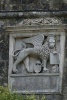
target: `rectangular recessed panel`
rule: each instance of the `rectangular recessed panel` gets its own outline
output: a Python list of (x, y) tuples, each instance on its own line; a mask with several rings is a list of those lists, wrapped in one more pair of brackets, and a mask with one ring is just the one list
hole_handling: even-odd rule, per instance
[(20, 92), (27, 93), (31, 93), (31, 92), (35, 93), (33, 92), (37, 93), (50, 92), (59, 92), (59, 86), (58, 88), (59, 84), (59, 76), (29, 76), (27, 77), (23, 76), (25, 77), (20, 76), (22, 77), (16, 76), (18, 77), (13, 76), (11, 77), (12, 83), (12, 91)]

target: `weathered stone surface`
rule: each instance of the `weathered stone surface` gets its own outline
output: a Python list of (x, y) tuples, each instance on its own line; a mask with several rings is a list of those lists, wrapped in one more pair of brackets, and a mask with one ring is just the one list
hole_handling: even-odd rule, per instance
[(63, 100), (67, 100), (67, 86), (64, 87), (63, 96)]
[(0, 62), (0, 81), (1, 79), (0, 84), (1, 86), (3, 83), (4, 76), (5, 70), (4, 66), (5, 68), (5, 63), (4, 62)]
[(0, 61), (0, 85), (4, 85), (4, 83), (7, 84), (7, 80), (8, 76), (7, 75), (8, 71), (8, 67), (6, 65), (7, 62), (5, 61)]
[(18, 0), (20, 1), (14, 0), (16, 1), (11, 0), (5, 1), (1, 0), (0, 3), (0, 10), (6, 10), (11, 11), (11, 10), (15, 11), (18, 10), (61, 10), (59, 9), (64, 10), (66, 10), (67, 8), (67, 4), (66, 0), (56, 0), (58, 1), (54, 0), (49, 1), (51, 0)]
[[(54, 95), (46, 95), (46, 100), (62, 100), (62, 95), (56, 95), (52, 94)], [(63, 100), (64, 100), (64, 99), (63, 98)]]
[[(4, 28), (3, 30), (4, 21), (1, 21), (0, 19), (0, 85), (4, 85), (4, 83), (7, 84), (7, 77), (8, 69), (7, 71), (8, 66), (7, 68), (8, 65), (5, 64), (8, 62), (8, 54), (9, 56), (8, 51), (8, 37), (7, 39), (8, 36), (4, 34)], [(6, 53), (7, 51), (7, 55)]]
[[(46, 94), (47, 100), (61, 100), (61, 96), (59, 95), (60, 92), (59, 92), (59, 86), (58, 86), (59, 83), (58, 83), (59, 81), (57, 82), (57, 77), (52, 77), (50, 78), (51, 81), (49, 81), (49, 78), (48, 78), (49, 76), (46, 79), (46, 76), (44, 76), (44, 73), (40, 72), (40, 73), (37, 73), (38, 75), (36, 75), (36, 72), (32, 72), (32, 74), (30, 72), (28, 74), (26, 68), (24, 66), (22, 62), (21, 66), (20, 65), (17, 65), (18, 73), (14, 73), (12, 72), (12, 67), (13, 65), (11, 64), (10, 65), (12, 65), (10, 67), (11, 70), (9, 70), (11, 74), (11, 76), (9, 77), (9, 80), (11, 78), (11, 81), (12, 81), (12, 89), (13, 91), (16, 90), (17, 92), (22, 92), (22, 93), (30, 92), (31, 93), (32, 90), (34, 94), (34, 92), (39, 93), (39, 92), (42, 93), (43, 92), (44, 93), (46, 91), (48, 92), (48, 91), (50, 92), (49, 94), (51, 93), (51, 90), (52, 92), (57, 92), (57, 94), (54, 95), (50, 95), (48, 96)], [(24, 23), (25, 21), (24, 22), (22, 21), (22, 22), (20, 22), (20, 24), (17, 24), (17, 26), (14, 26), (14, 29), (13, 26), (9, 26), (8, 29), (6, 30), (11, 33), (13, 31), (12, 36), (14, 40), (16, 39), (16, 42), (15, 42), (16, 43), (15, 46), (13, 46), (13, 41), (11, 42), (12, 43), (12, 45), (10, 46), (12, 48), (12, 47), (16, 47), (14, 49), (12, 49), (12, 51), (15, 50), (21, 49), (21, 46), (20, 45), (21, 45), (21, 39), (22, 41), (25, 40), (25, 42), (31, 42), (31, 38), (32, 38), (32, 36), (33, 36), (33, 38), (35, 37), (33, 35), (35, 34), (36, 35), (36, 30), (38, 29), (38, 31), (37, 32), (39, 32), (40, 31), (40, 33), (44, 32), (43, 34), (46, 39), (48, 36), (47, 35), (48, 33), (50, 33), (50, 30), (49, 29), (51, 28), (52, 29), (54, 26), (53, 27), (49, 27), (49, 29), (48, 29), (48, 27), (47, 27), (47, 34), (46, 34), (46, 31), (44, 32), (44, 31), (41, 31), (40, 27), (38, 27), (38, 25), (42, 25), (42, 21), (38, 20), (37, 21), (33, 21), (33, 22), (32, 21), (30, 22), (28, 18), (28, 21), (26, 23)], [(62, 33), (63, 27), (61, 29), (58, 27), (61, 26), (61, 22), (60, 25), (59, 24), (57, 28), (59, 29), (59, 33), (58, 30), (57, 31), (54, 31), (54, 30), (52, 31), (51, 32), (52, 32), (57, 35), (60, 33), (60, 30)], [(54, 69), (55, 67), (53, 66), (53, 72), (56, 72), (57, 71), (58, 72), (59, 71)], [(50, 20), (48, 22), (50, 22), (50, 25), (55, 25), (55, 23), (52, 23)], [(61, 38), (61, 39), (63, 42), (61, 42), (63, 44), (64, 41), (63, 41), (63, 38)], [(46, 30), (46, 28), (45, 28), (42, 26), (43, 29)], [(27, 46), (28, 49), (30, 47), (30, 45)], [(42, 75), (41, 74), (43, 74), (44, 77), (41, 77)], [(22, 35), (22, 32), (24, 33), (24, 35)], [(47, 26), (48, 26), (49, 23), (47, 23)], [(30, 40), (29, 40), (29, 37), (31, 37)], [(60, 42), (58, 41), (58, 37), (57, 37), (57, 41)], [(32, 39), (32, 41), (35, 40), (35, 39)], [(9, 54), (12, 55), (12, 52)], [(14, 64), (14, 62), (10, 62)], [(62, 62), (61, 66), (62, 66), (63, 62)], [(47, 71), (47, 75), (49, 72)], [(32, 22), (32, 24), (29, 24), (30, 23)], [(30, 28), (31, 32), (29, 31)], [(34, 29), (35, 31), (32, 31)], [(64, 34), (63, 34), (63, 37), (64, 37)], [(28, 36), (25, 38), (25, 36)], [(62, 48), (62, 51), (63, 51), (63, 48)], [(56, 82), (57, 82), (57, 85), (56, 85)], [(27, 26), (25, 26), (27, 24)], [(37, 26), (35, 27), (35, 25)], [(24, 29), (23, 27), (25, 27)], [(27, 31), (25, 31), (27, 29)], [(15, 34), (13, 35), (13, 33)], [(21, 38), (19, 38), (20, 36)], [(35, 46), (37, 46), (33, 44)], [(63, 57), (61, 56), (61, 58)], [(19, 75), (21, 73), (21, 75)], [(54, 82), (52, 80), (54, 80)], [(21, 82), (19, 83), (19, 81)], [(45, 24), (46, 27), (46, 24)], [(46, 37), (45, 34), (46, 34)], [(10, 51), (11, 51), (11, 48)], [(56, 53), (56, 52), (53, 52)], [(19, 78), (18, 75), (19, 75)], [(31, 19), (31, 20), (33, 20)], [(28, 22), (29, 21), (29, 23)], [(57, 25), (57, 23), (56, 24)], [(19, 25), (21, 25), (19, 26)], [(16, 31), (16, 30), (18, 30)], [(48, 31), (49, 30), (49, 32)], [(18, 33), (20, 33), (18, 34)], [(32, 35), (31, 34), (32, 33)], [(25, 34), (27, 34), (25, 35)], [(35, 43), (35, 41), (34, 42)], [(39, 44), (39, 42), (38, 43)], [(23, 51), (21, 50), (21, 51)], [(25, 54), (23, 53), (23, 54)], [(62, 54), (64, 54), (62, 53)], [(23, 56), (21, 55), (21, 56)], [(22, 59), (22, 60), (24, 60)], [(10, 61), (12, 61), (10, 60)], [(15, 61), (17, 61), (15, 60)], [(34, 68), (32, 67), (32, 68)], [(30, 71), (30, 69), (29, 70)], [(52, 73), (52, 71), (51, 72)], [(44, 81), (42, 82), (42, 81)], [(16, 83), (18, 83), (16, 84)], [(24, 83), (22, 84), (22, 83)], [(39, 83), (41, 83), (39, 84)], [(36, 84), (34, 85), (34, 84)], [(51, 84), (53, 84), (51, 85)], [(43, 89), (45, 89), (43, 90)], [(24, 24), (23, 24), (24, 23)], [(28, 24), (29, 24), (29, 25)], [(34, 25), (34, 26), (33, 25)], [(15, 27), (16, 27), (16, 28)], [(33, 27), (33, 28), (32, 27)], [(34, 27), (35, 27), (35, 28)], [(57, 32), (58, 32), (58, 33)], [(21, 36), (20, 35), (21, 35)], [(24, 37), (23, 36), (24, 36)], [(36, 39), (37, 40), (37, 39)], [(29, 40), (29, 41), (28, 40)], [(33, 47), (33, 46), (32, 46)], [(59, 46), (58, 46), (59, 47)], [(62, 60), (63, 61), (63, 60)], [(33, 63), (33, 62), (32, 62)], [(23, 68), (24, 67), (24, 68)], [(25, 68), (25, 69), (24, 69)], [(25, 71), (26, 71), (26, 72)], [(56, 79), (56, 80), (55, 80)], [(45, 81), (46, 80), (46, 81)], [(58, 88), (57, 87), (58, 87)], [(22, 90), (23, 90), (23, 91)], [(59, 93), (58, 92), (59, 92)], [(58, 95), (57, 95), (58, 94)]]
[[(7, 74), (8, 60), (8, 55), (6, 58), (6, 54), (7, 56), (9, 52), (7, 48), (9, 47), (7, 43), (8, 43), (8, 38), (6, 39), (7, 36), (4, 35), (3, 32), (4, 31), (1, 27), (0, 32), (0, 72), (1, 72), (3, 73), (0, 73), (0, 85), (6, 85), (7, 79)], [(37, 2), (34, 0), (29, 0), (29, 5), (26, 4), (25, 0), (23, 0), (23, 7), (19, 7), (21, 8), (17, 7), (21, 10), (24, 9), (29, 10), (33, 9), (32, 10), (36, 9), (37, 10), (41, 8), (41, 9), (46, 10), (52, 9), (52, 10), (56, 9), (54, 10), (60, 9), (60, 10), (62, 9), (67, 10), (67, 0), (53, 0), (49, 1), (50, 3), (48, 4), (45, 0), (44, 4), (43, 1), (41, 6), (40, 3), (39, 2), (36, 8), (34, 3), (33, 5), (33, 1)], [(32, 14), (29, 15), (29, 13), (26, 13), (24, 16), (23, 13), (14, 13), (16, 14), (12, 13), (8, 14), (8, 13), (4, 12), (6, 13), (3, 13), (3, 16), (1, 12), (0, 14), (0, 18), (7, 18), (11, 18), (10, 16), (14, 17), (13, 16), (17, 18), (16, 20), (14, 23), (13, 19), (11, 19), (8, 23), (10, 23), (12, 25), (16, 23), (18, 19), (19, 22), (19, 19), (17, 17), (19, 16), (22, 17), (22, 14), (26, 19), (28, 16), (28, 19), (30, 15), (30, 18)], [(64, 68), (63, 86), (63, 93), (62, 91), (63, 96), (63, 100), (67, 100), (67, 60)], [(47, 99), (48, 100), (62, 100), (62, 96), (60, 95), (56, 95), (52, 94), (54, 95), (46, 95)], [(9, 3), (8, 1), (6, 5), (6, 3), (1, 3), (0, 9), (2, 10), (3, 8), (3, 11), (6, 7), (6, 10), (11, 9), (16, 10), (17, 6), (13, 7), (13, 8), (8, 6), (9, 4)], [(55, 12), (51, 13), (53, 12), (48, 13), (50, 12), (46, 13), (47, 16), (53, 16), (57, 15), (59, 16), (63, 15), (61, 16), (66, 17), (66, 12), (60, 13), (62, 12), (57, 12), (57, 13)], [(67, 18), (63, 18), (63, 22), (67, 24)], [(64, 59), (67, 59), (67, 45), (66, 47), (66, 58)], [(3, 70), (4, 69), (6, 70), (4, 73)], [(37, 16), (39, 15), (40, 17), (40, 12)], [(5, 24), (3, 24), (3, 22), (0, 26)], [(5, 20), (7, 19), (3, 20), (6, 21), (6, 23), (8, 22)], [(7, 44), (6, 46), (3, 44)], [(6, 40), (6, 41), (3, 40), (7, 39)], [(31, 6), (32, 4), (32, 8)], [(40, 7), (38, 6), (40, 5)], [(67, 44), (67, 42), (65, 43)], [(5, 54), (4, 52), (5, 50)], [(6, 52), (7, 50), (7, 54)], [(20, 5), (20, 2), (19, 3)], [(58, 3), (59, 2), (61, 3)], [(44, 15), (45, 17), (45, 14)], [(6, 16), (8, 17), (5, 17)], [(67, 38), (66, 39), (67, 41)]]
[[(5, 36), (5, 34), (3, 34), (4, 33), (4, 30), (1, 27), (0, 34), (1, 34), (0, 40), (4, 41), (0, 43), (0, 49), (1, 51), (0, 52), (3, 52), (3, 54), (2, 53), (0, 53), (0, 62), (1, 64), (0, 65), (1, 70), (0, 70), (2, 73), (0, 73), (0, 80), (1, 80), (0, 83), (1, 85), (6, 85), (6, 82), (7, 82), (7, 75), (8, 75), (7, 73), (8, 73), (7, 68), (8, 68), (8, 57), (6, 58), (6, 55), (5, 54), (4, 51), (6, 52), (7, 51), (7, 55), (9, 55), (9, 51), (8, 51), (8, 48), (9, 46), (8, 46), (8, 38), (7, 38), (7, 35)], [(67, 70), (66, 68), (67, 68), (66, 65), (67, 65), (67, 63), (66, 62), (65, 69), (64, 69), (64, 78), (63, 81), (64, 81), (63, 90), (64, 90), (63, 95), (64, 96), (63, 100), (67, 100), (67, 92), (66, 91), (67, 91), (66, 85), (67, 86), (67, 81), (66, 80), (67, 80), (67, 72), (66, 71)], [(55, 100), (62, 100), (62, 96), (59, 96), (59, 95), (46, 95), (47, 98), (47, 100), (52, 100), (53, 99), (53, 100), (55, 99)], [(5, 72), (3, 72), (2, 68), (5, 70)], [(12, 23), (12, 19), (11, 22), (9, 21), (10, 23)], [(66, 22), (66, 19), (65, 22)], [(14, 22), (13, 22), (14, 25)], [(2, 67), (2, 66), (4, 66)], [(19, 21), (19, 20), (18, 21)], [(67, 43), (67, 42), (66, 42)], [(6, 44), (6, 45), (5, 45)], [(4, 50), (5, 49), (5, 50)], [(66, 52), (67, 53), (67, 52)], [(3, 56), (4, 55), (4, 56)], [(4, 56), (5, 56), (5, 57)], [(66, 56), (67, 57), (67, 56)], [(7, 61), (6, 60), (7, 60)]]

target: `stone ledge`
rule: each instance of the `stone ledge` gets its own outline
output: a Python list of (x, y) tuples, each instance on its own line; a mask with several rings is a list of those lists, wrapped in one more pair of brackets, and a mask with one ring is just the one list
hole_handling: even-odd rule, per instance
[(57, 11), (53, 10), (55, 11), (48, 10), (50, 11), (24, 11), (26, 12), (20, 11), (1, 11), (0, 13), (0, 17), (1, 19), (6, 18), (13, 18), (20, 17), (18, 18), (22, 17), (20, 18), (24, 17), (22, 18), (28, 18), (37, 17), (37, 18), (42, 16), (45, 17), (49, 16), (54, 17), (67, 17), (67, 11), (59, 10), (55, 10)]

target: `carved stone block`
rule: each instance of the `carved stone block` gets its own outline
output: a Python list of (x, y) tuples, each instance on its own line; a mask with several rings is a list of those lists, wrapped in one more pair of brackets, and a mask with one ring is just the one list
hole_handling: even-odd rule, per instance
[[(25, 20), (20, 23), (19, 24), (15, 26), (7, 27), (7, 32), (11, 33), (10, 34), (10, 38), (9, 63), (9, 73), (8, 78), (9, 86), (11, 87), (10, 90), (14, 92), (25, 93), (60, 93), (62, 89), (62, 77), (63, 71), (64, 59), (64, 55), (65, 35), (64, 26), (61, 25), (57, 23), (54, 24), (55, 21), (51, 19), (48, 20), (51, 20), (52, 24), (45, 24), (45, 19), (41, 18), (43, 19), (38, 19), (38, 21), (35, 20), (37, 19), (27, 19), (27, 23), (26, 21), (24, 25), (23, 23)], [(40, 23), (41, 22), (43, 23)]]

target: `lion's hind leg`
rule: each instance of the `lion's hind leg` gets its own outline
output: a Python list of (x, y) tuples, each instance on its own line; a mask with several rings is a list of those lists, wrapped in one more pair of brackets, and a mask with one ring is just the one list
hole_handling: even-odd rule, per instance
[(19, 54), (14, 64), (13, 65), (13, 72), (17, 72), (17, 68), (16, 70), (17, 65), (25, 59), (29, 54), (29, 49), (24, 49), (26, 50), (22, 50)]

